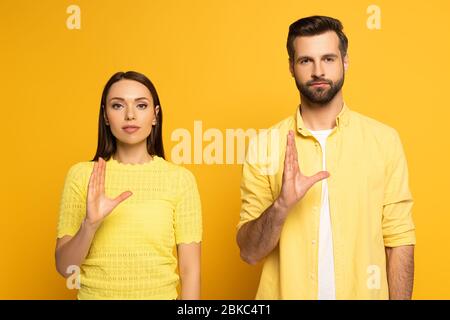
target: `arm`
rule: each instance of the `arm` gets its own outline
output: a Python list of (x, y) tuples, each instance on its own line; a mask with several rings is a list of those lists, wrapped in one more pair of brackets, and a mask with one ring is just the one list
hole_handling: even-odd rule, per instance
[(386, 247), (387, 265), (387, 272), (389, 292), (389, 296), (391, 300), (410, 300), (412, 296), (414, 273), (414, 245), (405, 245), (407, 246), (391, 247), (393, 248)]
[(297, 150), (295, 145), (294, 134), (292, 130), (288, 133), (281, 191), (279, 197), (256, 219), (246, 223), (239, 229), (237, 236), (237, 242), (240, 248), (241, 258), (249, 264), (255, 264), (268, 255), (277, 245), (280, 237), (282, 228), (290, 210), (294, 207), (297, 202), (301, 200), (309, 189), (317, 182), (328, 177), (329, 173), (323, 170), (312, 176), (306, 176), (301, 173), (298, 162)]
[(386, 254), (386, 268), (390, 299), (411, 299), (413, 289), (414, 267), (414, 246), (416, 242), (415, 235), (415, 228), (412, 217), (413, 200), (409, 187), (408, 170), (405, 156), (401, 142), (398, 134), (394, 132), (392, 140), (389, 144), (392, 147), (386, 172), (385, 185), (385, 195), (382, 220), (383, 237)]
[(105, 196), (104, 186), (106, 163), (101, 157), (99, 161), (95, 163), (90, 178), (88, 188), (86, 212), (86, 217), (75, 236), (65, 236), (57, 240), (55, 255), (56, 269), (64, 278), (69, 276), (66, 271), (69, 266), (74, 265), (80, 266), (86, 257), (97, 229), (101, 224), (105, 217), (119, 204), (133, 194), (128, 191), (123, 193), (114, 199), (110, 199)]
[(86, 257), (90, 247), (96, 231), (96, 228), (93, 227), (86, 223), (85, 219), (75, 236), (65, 236), (57, 240), (57, 243), (55, 253), (56, 269), (63, 277), (67, 277), (71, 275), (66, 272), (69, 266), (74, 265), (80, 266)]
[(269, 254), (277, 245), (280, 237), (282, 228), (288, 212), (287, 210), (279, 204), (278, 198), (273, 204), (262, 213), (260, 217), (244, 224), (239, 230), (237, 236), (237, 242), (240, 248), (240, 255), (243, 260), (249, 264), (254, 265)]
[(181, 283), (181, 291), (180, 300), (200, 300), (200, 287), (201, 282), (200, 275), (200, 271), (201, 243), (196, 243), (192, 242), (194, 243), (186, 244), (182, 243), (177, 246), (180, 277)]

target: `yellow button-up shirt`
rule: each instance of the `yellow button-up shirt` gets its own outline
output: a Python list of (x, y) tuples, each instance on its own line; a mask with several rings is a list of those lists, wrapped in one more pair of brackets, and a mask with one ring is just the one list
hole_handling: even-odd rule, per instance
[[(386, 269), (385, 247), (392, 247), (415, 244), (415, 229), (411, 214), (413, 202), (408, 183), (408, 169), (400, 138), (394, 129), (351, 110), (344, 104), (336, 120), (336, 126), (326, 140), (326, 169), (331, 173), (328, 179), (329, 203), (332, 228), (336, 295), (336, 299), (389, 299)], [(317, 182), (290, 212), (284, 224), (278, 245), (265, 259), (256, 299), (318, 299), (318, 243), (322, 188), (322, 182)], [(306, 175), (312, 175), (322, 170), (322, 151), (319, 143), (305, 126), (298, 108), (296, 114), (280, 122), (251, 140), (244, 165), (241, 186), (241, 196), (242, 204), (238, 229), (245, 223), (259, 217), (277, 198), (281, 190), (286, 141), (289, 130), (294, 130), (300, 170)], [(259, 156), (250, 160), (250, 151), (256, 144)], [(276, 170), (268, 170), (267, 163), (276, 164)], [(263, 164), (261, 159), (271, 160)]]

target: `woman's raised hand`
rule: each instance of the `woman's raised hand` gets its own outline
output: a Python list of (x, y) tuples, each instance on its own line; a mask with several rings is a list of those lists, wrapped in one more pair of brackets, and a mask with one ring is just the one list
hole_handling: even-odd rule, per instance
[(132, 195), (131, 191), (124, 192), (114, 199), (111, 199), (105, 196), (105, 181), (106, 161), (100, 157), (94, 164), (93, 170), (90, 177), (87, 196), (87, 203), (86, 222), (91, 226), (97, 228), (101, 224), (105, 217), (109, 215), (116, 206)]

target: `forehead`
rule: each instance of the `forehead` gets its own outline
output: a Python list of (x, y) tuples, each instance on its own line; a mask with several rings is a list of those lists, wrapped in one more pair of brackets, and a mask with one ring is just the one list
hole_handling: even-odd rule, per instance
[(114, 83), (110, 88), (108, 94), (108, 98), (113, 97), (120, 97), (126, 99), (130, 98), (131, 99), (141, 97), (145, 97), (149, 99), (152, 98), (149, 90), (146, 86), (141, 83), (137, 81), (127, 79), (123, 79)]
[(293, 41), (295, 52), (295, 57), (304, 56), (309, 56), (313, 57), (332, 53), (340, 55), (339, 46), (339, 38), (336, 33), (332, 31), (329, 31), (319, 35), (309, 36), (302, 36), (295, 38), (294, 43)]

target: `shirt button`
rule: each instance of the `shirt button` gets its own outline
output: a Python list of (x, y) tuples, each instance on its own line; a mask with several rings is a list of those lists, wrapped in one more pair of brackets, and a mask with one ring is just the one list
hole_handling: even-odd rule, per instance
[(316, 244), (316, 240), (312, 240), (312, 244), (315, 245)]
[(310, 279), (314, 280), (314, 274), (312, 273), (310, 273)]

